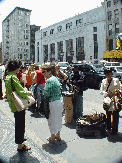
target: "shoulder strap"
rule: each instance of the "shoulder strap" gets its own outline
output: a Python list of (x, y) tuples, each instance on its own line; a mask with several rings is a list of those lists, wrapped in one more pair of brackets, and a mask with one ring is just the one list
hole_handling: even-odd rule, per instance
[(11, 78), (11, 85), (12, 91), (15, 91), (15, 88), (13, 82), (12, 75)]
[(106, 92), (107, 92), (112, 80), (112, 77), (111, 79), (107, 88), (106, 87)]
[(41, 80), (40, 79), (39, 83), (37, 83), (36, 87), (39, 85), (42, 80), (43, 80), (44, 76), (43, 76)]

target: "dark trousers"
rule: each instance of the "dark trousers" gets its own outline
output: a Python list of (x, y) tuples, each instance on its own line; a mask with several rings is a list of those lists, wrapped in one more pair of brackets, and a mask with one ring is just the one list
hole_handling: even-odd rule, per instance
[(0, 79), (0, 98), (2, 98), (2, 79)]
[[(110, 111), (106, 111), (107, 121), (106, 120), (107, 125), (107, 129), (110, 130), (112, 126), (112, 131), (113, 132), (118, 132), (119, 116), (119, 110), (117, 111), (113, 111), (113, 113)], [(112, 117), (112, 125), (111, 124), (111, 115)]]
[(25, 128), (25, 110), (20, 111), (22, 112), (16, 112), (14, 113), (15, 121), (15, 143), (18, 144), (22, 144), (24, 141), (23, 137), (24, 139)]

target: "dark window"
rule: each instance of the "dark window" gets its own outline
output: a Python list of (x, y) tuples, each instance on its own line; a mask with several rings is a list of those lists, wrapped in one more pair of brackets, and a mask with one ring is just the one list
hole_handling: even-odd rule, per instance
[(117, 5), (118, 4), (118, 0), (114, 0), (114, 5)]
[(39, 47), (37, 47), (37, 62), (39, 62)]
[(97, 34), (93, 34), (93, 37), (94, 41), (97, 41)]
[(107, 4), (107, 8), (110, 7), (111, 7), (111, 1), (108, 1)]
[(119, 33), (119, 24), (115, 24), (115, 33)]
[(113, 50), (113, 39), (110, 39), (109, 42), (109, 51), (112, 50)]
[(97, 27), (93, 27), (93, 32), (97, 32)]
[(108, 20), (111, 20), (112, 18), (112, 12), (110, 10), (107, 14), (108, 16)]

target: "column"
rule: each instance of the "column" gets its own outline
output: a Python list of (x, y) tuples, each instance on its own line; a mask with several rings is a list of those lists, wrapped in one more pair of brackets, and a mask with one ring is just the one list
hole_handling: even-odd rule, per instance
[(76, 38), (73, 38), (73, 52), (74, 50), (73, 62), (76, 62)]
[(50, 60), (50, 44), (48, 44), (48, 60)]
[(63, 40), (63, 50), (64, 54), (63, 58), (63, 62), (66, 62), (66, 42), (67, 41)]

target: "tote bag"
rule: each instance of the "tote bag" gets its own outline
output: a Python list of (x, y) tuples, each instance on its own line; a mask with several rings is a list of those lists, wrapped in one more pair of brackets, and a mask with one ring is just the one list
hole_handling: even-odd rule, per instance
[(18, 111), (19, 112), (25, 109), (35, 103), (35, 99), (31, 96), (28, 97), (28, 99), (23, 98), (19, 95), (18, 94), (14, 88), (12, 76), (11, 78), (11, 82), (12, 90), (12, 94), (11, 92), (12, 99)]

